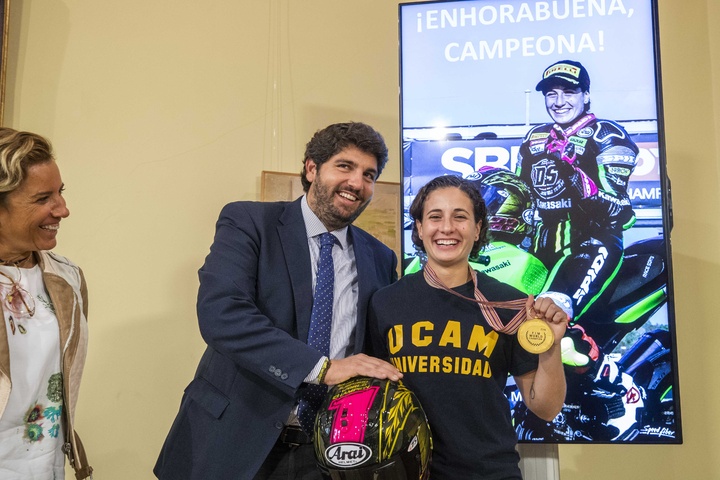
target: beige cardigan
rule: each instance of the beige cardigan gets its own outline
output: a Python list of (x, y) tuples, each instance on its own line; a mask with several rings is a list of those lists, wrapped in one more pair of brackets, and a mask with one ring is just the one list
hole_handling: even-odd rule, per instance
[[(63, 450), (68, 455), (71, 465), (77, 472), (76, 477), (81, 479), (91, 477), (92, 469), (88, 466), (82, 446), (74, 430), (73, 424), (79, 389), (87, 352), (88, 329), (87, 322), (87, 286), (81, 269), (66, 258), (48, 251), (35, 252), (36, 260), (41, 269), (45, 286), (53, 303), (59, 326), (64, 397), (65, 443)], [(0, 417), (4, 411), (12, 388), (7, 332), (5, 328), (0, 328)]]

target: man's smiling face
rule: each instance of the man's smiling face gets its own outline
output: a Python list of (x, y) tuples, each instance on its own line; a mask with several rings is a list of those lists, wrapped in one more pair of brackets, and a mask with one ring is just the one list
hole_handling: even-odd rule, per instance
[(349, 146), (330, 158), (319, 167), (312, 159), (306, 159), (306, 177), (311, 184), (307, 194), (308, 205), (323, 223), (330, 232), (351, 224), (367, 206), (372, 198), (375, 182), (378, 175), (377, 160), (374, 156), (363, 151), (354, 146)]

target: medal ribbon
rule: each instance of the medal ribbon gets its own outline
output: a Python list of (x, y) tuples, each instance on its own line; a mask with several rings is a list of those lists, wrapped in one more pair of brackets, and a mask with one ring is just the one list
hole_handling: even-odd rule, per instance
[[(439, 278), (432, 268), (427, 263), (423, 268), (424, 277), (428, 284), (433, 287), (444, 290), (458, 297), (477, 303), (484, 317), (488, 323), (495, 331), (511, 335), (515, 334), (520, 326), (526, 319), (527, 313), (525, 307), (526, 299), (521, 299), (506, 301), (491, 302), (487, 300), (477, 287), (477, 272), (468, 266), (474, 285), (474, 298), (467, 297), (447, 287)], [(507, 309), (520, 310), (507, 324), (503, 324), (494, 307)]]

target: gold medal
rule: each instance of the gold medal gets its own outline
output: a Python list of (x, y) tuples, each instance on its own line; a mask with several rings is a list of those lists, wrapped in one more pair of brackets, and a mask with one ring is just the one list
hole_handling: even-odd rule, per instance
[(554, 342), (554, 335), (549, 325), (544, 321), (536, 318), (528, 320), (522, 323), (517, 332), (518, 341), (522, 348), (531, 353), (538, 354), (545, 352), (550, 349)]

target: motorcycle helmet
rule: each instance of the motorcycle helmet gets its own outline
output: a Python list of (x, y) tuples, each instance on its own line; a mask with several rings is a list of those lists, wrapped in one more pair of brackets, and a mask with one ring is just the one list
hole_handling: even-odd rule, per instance
[(490, 167), (483, 167), (468, 178), (479, 190), (486, 204), (488, 219), (488, 228), (493, 240), (503, 241), (516, 245), (521, 245), (527, 236), (532, 235), (533, 216), (534, 214), (530, 189), (517, 175), (505, 169)]
[(400, 382), (363, 377), (354, 377), (330, 389), (316, 417), (314, 443), (317, 461), (320, 469), (327, 478), (334, 480), (425, 480), (429, 478), (432, 444), (431, 434), (425, 414), (415, 395)]

